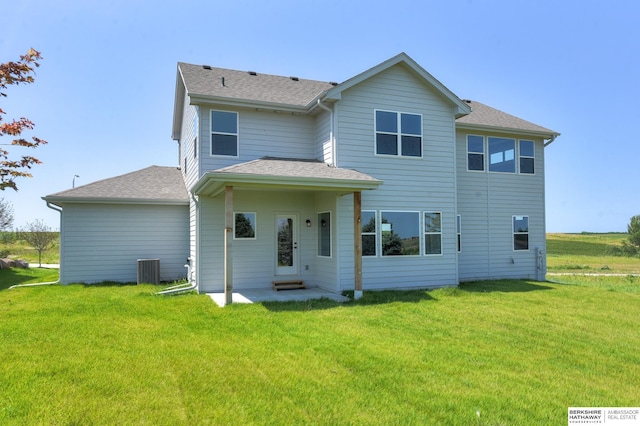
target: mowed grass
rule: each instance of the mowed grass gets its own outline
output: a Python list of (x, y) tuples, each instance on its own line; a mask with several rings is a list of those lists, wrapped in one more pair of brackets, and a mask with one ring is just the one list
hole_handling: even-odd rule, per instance
[(456, 289), (398, 292), (367, 292), (361, 301), (341, 304), (325, 300), (302, 303), (272, 303), (218, 307), (206, 296), (193, 294), (169, 297), (154, 296), (157, 287), (146, 285), (81, 285), (34, 287), (0, 291), (0, 336), (2, 359), (0, 371), (0, 424), (171, 424), (324, 424), (328, 425), (391, 424), (504, 425), (565, 424), (569, 406), (637, 406), (640, 396), (640, 294), (588, 286), (514, 281), (467, 283)]
[(547, 234), (547, 268), (550, 273), (570, 273), (583, 274), (588, 273), (611, 274), (640, 274), (640, 257), (613, 256), (607, 255), (608, 249), (617, 246), (621, 246), (623, 242), (628, 239), (628, 235), (624, 233), (596, 234), (584, 233), (580, 234)]

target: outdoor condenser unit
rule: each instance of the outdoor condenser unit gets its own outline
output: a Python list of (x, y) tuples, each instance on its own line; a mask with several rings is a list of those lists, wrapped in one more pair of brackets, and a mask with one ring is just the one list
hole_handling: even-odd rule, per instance
[(137, 283), (140, 284), (144, 283), (153, 284), (160, 284), (160, 259), (137, 259)]

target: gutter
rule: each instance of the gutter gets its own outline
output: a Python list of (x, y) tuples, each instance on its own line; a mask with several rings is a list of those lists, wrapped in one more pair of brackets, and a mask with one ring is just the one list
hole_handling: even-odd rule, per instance
[(326, 111), (330, 113), (330, 129), (331, 151), (331, 166), (336, 167), (337, 160), (336, 159), (336, 143), (334, 135), (334, 113), (332, 109), (323, 104), (320, 98), (317, 101), (317, 106)]
[(551, 136), (552, 137), (548, 140), (549, 141), (544, 143), (544, 147), (546, 147), (555, 141), (555, 140), (559, 134), (555, 134)]

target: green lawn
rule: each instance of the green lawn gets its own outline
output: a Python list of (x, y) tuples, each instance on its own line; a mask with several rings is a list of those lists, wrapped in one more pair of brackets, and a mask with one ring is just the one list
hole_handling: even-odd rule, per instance
[(568, 406), (637, 406), (640, 399), (640, 294), (621, 287), (609, 288), (596, 285), (573, 285), (516, 281), (463, 284), (459, 289), (400, 292), (367, 292), (361, 301), (342, 304), (326, 301), (240, 305), (218, 308), (207, 296), (194, 294), (170, 297), (153, 296), (157, 288), (149, 285), (53, 286), (0, 290), (0, 336), (2, 359), (0, 370), (0, 424), (240, 424), (410, 424), (499, 425), (566, 424)]

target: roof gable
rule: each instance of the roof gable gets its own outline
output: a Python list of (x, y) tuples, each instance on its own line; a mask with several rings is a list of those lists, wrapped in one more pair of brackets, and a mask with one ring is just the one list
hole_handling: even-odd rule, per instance
[(97, 181), (92, 183), (56, 193), (43, 197), (44, 200), (55, 204), (67, 202), (135, 203), (154, 204), (188, 204), (189, 198), (180, 170), (175, 167), (152, 166), (147, 168), (115, 177)]

